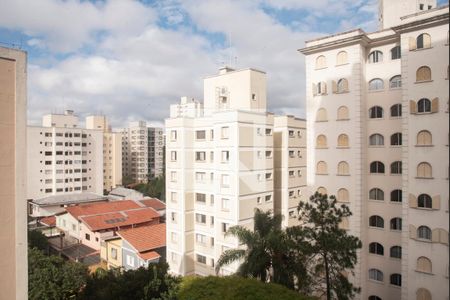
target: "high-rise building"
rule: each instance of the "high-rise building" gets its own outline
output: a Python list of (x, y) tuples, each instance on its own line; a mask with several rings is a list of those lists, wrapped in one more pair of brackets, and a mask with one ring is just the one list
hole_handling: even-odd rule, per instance
[(436, 8), (436, 1), (422, 1), (412, 0), (392, 1), (380, 1), (380, 31), (368, 33), (358, 29), (306, 42), (306, 47), (300, 50), (306, 57), (306, 78), (308, 173), (308, 185), (312, 192), (316, 191), (337, 196), (338, 201), (349, 205), (353, 215), (344, 222), (344, 228), (362, 240), (363, 247), (358, 254), (358, 263), (351, 278), (355, 285), (362, 288), (359, 299), (448, 299), (449, 291), (448, 236), (449, 224), (448, 157), (449, 33), (449, 6)]
[(129, 127), (121, 129), (122, 139), (122, 175), (128, 177), (136, 182), (147, 182), (149, 179), (157, 177), (163, 174), (164, 163), (163, 158), (164, 139), (163, 134), (163, 128), (149, 127), (145, 121), (139, 121), (137, 122), (130, 122)]
[(122, 184), (122, 141), (121, 134), (112, 131), (105, 116), (88, 116), (86, 119), (86, 129), (94, 129), (103, 131), (103, 188), (105, 191), (109, 191)]
[(0, 235), (0, 269), (2, 273), (0, 283), (0, 299), (24, 300), (28, 299), (27, 273), (27, 229), (26, 174), (26, 116), (27, 94), (27, 54), (19, 50), (0, 47), (0, 134), (2, 138), (0, 145)]
[[(181, 104), (172, 105), (170, 118), (166, 119), (166, 185), (167, 259), (171, 271), (179, 275), (194, 274), (207, 275), (214, 274), (214, 266), (220, 256), (226, 249), (239, 247), (238, 241), (234, 237), (224, 236), (230, 226), (241, 225), (253, 230), (253, 218), (255, 209), (276, 211), (285, 215), (284, 226), (293, 225), (297, 205), (305, 191), (306, 184), (305, 169), (305, 121), (289, 116), (276, 116), (266, 111), (266, 73), (254, 69), (234, 70), (226, 67), (221, 69), (219, 74), (204, 79), (204, 100), (203, 105), (193, 99), (187, 107), (186, 98), (182, 98)], [(234, 263), (221, 269), (222, 274), (229, 274), (237, 270), (238, 264)]]
[(43, 116), (42, 126), (28, 126), (27, 131), (27, 199), (34, 199), (52, 195), (59, 195), (65, 193), (92, 192), (98, 194), (103, 194), (103, 129), (86, 129), (78, 127), (78, 118), (70, 109), (63, 114), (51, 114)]

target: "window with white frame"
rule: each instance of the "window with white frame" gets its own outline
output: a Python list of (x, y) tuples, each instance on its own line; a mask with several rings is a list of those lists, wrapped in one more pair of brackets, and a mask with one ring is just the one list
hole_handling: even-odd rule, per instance
[(175, 151), (171, 151), (171, 161), (176, 161), (177, 159), (177, 152)]
[(172, 202), (177, 202), (177, 193), (175, 192), (171, 192), (171, 198), (170, 198)]
[(197, 182), (202, 183), (204, 183), (206, 179), (206, 173), (204, 172), (196, 172), (195, 174), (195, 178)]
[(228, 139), (229, 137), (229, 127), (222, 127), (221, 130), (221, 138), (224, 139)]
[(206, 215), (202, 214), (198, 214), (198, 212), (195, 216), (196, 218), (196, 222), (202, 224), (206, 224)]
[(205, 256), (198, 254), (196, 256), (196, 261), (203, 264), (206, 264), (206, 256)]
[(272, 158), (272, 151), (265, 151), (265, 157), (269, 159), (270, 158)]
[(196, 202), (198, 202), (204, 204), (206, 203), (206, 194), (200, 193), (198, 193), (194, 194), (196, 195)]
[(177, 132), (176, 130), (172, 130), (171, 133), (171, 141), (176, 141), (177, 139)]
[(196, 139), (199, 140), (205, 140), (206, 138), (206, 131), (204, 130), (197, 130), (196, 133)]
[(128, 266), (134, 267), (135, 265), (135, 258), (129, 255), (127, 255), (127, 265), (130, 265)]
[(171, 176), (171, 180), (172, 182), (176, 182), (177, 180), (177, 173), (176, 171), (172, 171), (170, 172)]
[(229, 187), (230, 185), (230, 176), (226, 174), (222, 174), (221, 179), (221, 183), (222, 187)]
[(230, 152), (228, 151), (222, 151), (222, 162), (229, 162), (230, 154)]
[(222, 210), (229, 211), (230, 209), (230, 199), (224, 198), (222, 198)]
[(173, 243), (177, 243), (177, 233), (173, 232), (171, 232), (171, 240)]
[(202, 151), (197, 151), (195, 154), (196, 161), (205, 161), (206, 159), (206, 152)]
[(207, 236), (202, 234), (196, 234), (196, 242), (202, 244), (206, 244), (207, 242)]
[(266, 195), (265, 198), (265, 202), (270, 202), (272, 200), (272, 196), (270, 195)]
[(268, 180), (272, 180), (272, 173), (265, 173), (265, 179)]

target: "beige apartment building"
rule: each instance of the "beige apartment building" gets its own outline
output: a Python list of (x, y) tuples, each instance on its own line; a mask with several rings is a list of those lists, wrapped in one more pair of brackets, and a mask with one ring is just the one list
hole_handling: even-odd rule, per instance
[[(253, 229), (254, 209), (270, 210), (283, 213), (285, 227), (294, 223), (297, 205), (305, 193), (306, 185), (305, 121), (291, 116), (275, 116), (267, 111), (266, 88), (266, 73), (253, 69), (234, 70), (226, 67), (221, 69), (219, 74), (204, 79), (204, 103), (183, 97), (180, 104), (172, 105), (170, 118), (166, 119), (166, 186), (167, 258), (171, 272), (182, 275), (192, 274), (207, 275), (215, 274), (214, 270), (215, 264), (222, 253), (227, 249), (239, 247), (237, 239), (224, 235), (230, 226), (241, 225)], [(233, 273), (237, 268), (237, 263), (224, 267), (221, 271), (223, 275)]]
[(27, 199), (34, 199), (52, 195), (60, 195), (66, 193), (92, 192), (100, 195), (103, 194), (103, 129), (86, 129), (78, 127), (78, 117), (70, 109), (63, 114), (51, 114), (43, 116), (42, 126), (27, 126)]
[(0, 299), (28, 300), (27, 269), (27, 227), (26, 188), (26, 121), (27, 91), (27, 55), (25, 51), (0, 47), (0, 134), (2, 138), (0, 145), (0, 235), (0, 269), (2, 274), (0, 282)]
[(306, 47), (300, 50), (305, 55), (306, 75), (308, 181), (309, 193), (317, 191), (337, 196), (338, 201), (348, 204), (353, 214), (343, 225), (350, 233), (359, 237), (363, 244), (352, 281), (363, 290), (356, 298), (373, 300), (386, 299), (449, 299), (449, 261), (448, 257), (449, 203), (448, 179), (449, 165), (448, 155), (449, 131), (448, 100), (449, 94), (448, 49), (449, 11), (448, 6), (437, 8), (436, 1), (409, 0), (389, 1), (380, 0), (380, 30), (370, 34), (358, 29), (306, 42)]
[(88, 116), (86, 119), (86, 129), (103, 130), (103, 190), (108, 192), (121, 185), (122, 183), (122, 142), (121, 133), (113, 132), (105, 116), (100, 115), (98, 116)]

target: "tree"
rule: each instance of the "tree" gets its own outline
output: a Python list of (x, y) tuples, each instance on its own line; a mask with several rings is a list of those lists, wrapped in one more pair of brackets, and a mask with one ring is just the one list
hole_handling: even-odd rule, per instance
[(88, 277), (88, 269), (80, 263), (66, 261), (59, 257), (55, 256), (47, 256), (42, 252), (35, 248), (29, 248), (28, 253), (28, 279), (29, 299), (34, 300), (47, 299), (52, 300), (67, 299), (77, 296), (85, 285)]
[(342, 220), (352, 215), (348, 206), (342, 204), (338, 208), (336, 198), (333, 196), (328, 197), (317, 192), (310, 198), (310, 202), (300, 202), (298, 206), (299, 218), (301, 225), (291, 229), (290, 233), (293, 238), (299, 240), (306, 246), (304, 254), (309, 254), (309, 259), (310, 265), (308, 282), (312, 285), (308, 288), (314, 289), (316, 293), (320, 292), (325, 284), (327, 299), (331, 300), (333, 295), (339, 299), (349, 299), (353, 297), (355, 293), (359, 292), (359, 288), (354, 287), (348, 280), (344, 273), (353, 269), (357, 261), (357, 255), (356, 251), (362, 247), (361, 241), (356, 237), (350, 235), (344, 230), (338, 227)]
[(44, 251), (47, 255), (49, 252), (49, 246), (48, 241), (46, 236), (41, 232), (37, 230), (28, 230), (28, 247), (31, 248), (36, 248), (39, 250)]
[(273, 215), (270, 211), (266, 212), (256, 209), (254, 217), (254, 230), (252, 231), (242, 226), (232, 226), (225, 235), (234, 235), (244, 247), (242, 248), (226, 250), (219, 259), (216, 266), (216, 272), (217, 274), (222, 266), (238, 261), (243, 260), (237, 271), (237, 275), (256, 278), (264, 282), (269, 281), (282, 284), (293, 289), (295, 281), (295, 274), (301, 274), (305, 270), (301, 264), (297, 264), (298, 260), (297, 256), (291, 254), (288, 248), (293, 244), (288, 241), (286, 233), (281, 228), (282, 215)]
[(129, 186), (129, 185), (134, 183), (135, 182), (133, 178), (130, 176), (123, 176), (122, 181), (122, 185), (125, 187)]

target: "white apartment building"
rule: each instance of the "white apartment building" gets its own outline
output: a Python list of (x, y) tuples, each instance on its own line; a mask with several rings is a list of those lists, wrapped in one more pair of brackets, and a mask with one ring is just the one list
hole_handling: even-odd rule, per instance
[(90, 116), (86, 117), (86, 128), (88, 129), (103, 130), (103, 187), (104, 191), (110, 191), (118, 186), (121, 186), (122, 182), (122, 138), (121, 133), (113, 132), (105, 116), (100, 115), (98, 116)]
[(51, 114), (43, 116), (42, 126), (27, 126), (27, 199), (34, 199), (52, 195), (59, 195), (64, 193), (91, 192), (98, 194), (103, 194), (103, 130), (78, 128), (78, 118), (72, 111), (68, 110), (63, 114)]
[[(304, 173), (305, 161), (305, 122), (292, 116), (278, 117), (266, 111), (266, 73), (254, 69), (234, 70), (226, 67), (221, 69), (219, 74), (204, 79), (204, 109), (201, 103), (193, 101), (192, 108), (184, 109), (186, 104), (183, 97), (180, 104), (172, 105), (170, 118), (166, 119), (166, 186), (167, 258), (171, 272), (182, 275), (191, 274), (207, 275), (214, 274), (215, 263), (223, 252), (227, 249), (239, 247), (237, 239), (224, 235), (230, 226), (241, 225), (253, 229), (254, 208), (283, 212), (286, 216), (285, 225), (292, 223), (300, 197), (305, 193), (306, 179)], [(229, 274), (236, 271), (237, 263), (222, 268), (222, 274)]]
[(343, 225), (352, 234), (360, 238), (363, 244), (352, 281), (363, 290), (356, 298), (373, 300), (388, 299), (449, 299), (448, 232), (449, 228), (448, 153), (449, 42), (448, 37), (449, 11), (448, 6), (436, 8), (436, 1), (408, 0), (386, 1), (380, 0), (380, 31), (368, 33), (358, 29), (306, 42), (306, 47), (300, 50), (305, 55), (306, 75), (308, 178), (309, 193), (317, 191), (337, 196), (338, 201), (348, 204), (353, 214)]
[(164, 144), (163, 128), (149, 127), (146, 122), (142, 121), (130, 122), (129, 127), (121, 129), (122, 141), (122, 174), (132, 179), (136, 182), (147, 182), (149, 179), (157, 177), (163, 174), (164, 164), (163, 154)]

